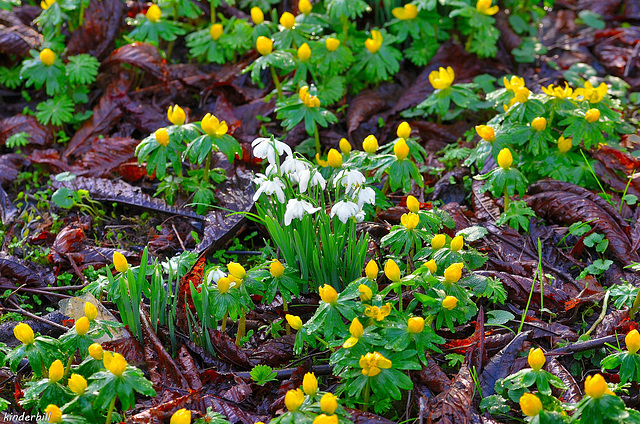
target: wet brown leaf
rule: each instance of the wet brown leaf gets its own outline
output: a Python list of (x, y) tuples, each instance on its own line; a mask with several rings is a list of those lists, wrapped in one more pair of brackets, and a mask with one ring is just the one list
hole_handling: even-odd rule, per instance
[(24, 25), (22, 22), (13, 12), (5, 10), (0, 10), (0, 52), (9, 55), (9, 54), (21, 56), (26, 56), (30, 50), (39, 47), (42, 42), (42, 36), (36, 31), (28, 26)]
[(510, 372), (511, 366), (522, 350), (524, 343), (531, 333), (527, 331), (517, 334), (506, 346), (490, 359), (480, 376), (480, 382), (483, 396), (489, 396), (495, 393), (494, 387), (497, 380), (506, 377)]
[(103, 63), (106, 68), (123, 64), (127, 64), (138, 68), (154, 78), (163, 81), (169, 81), (169, 69), (165, 61), (160, 54), (157, 47), (151, 44), (136, 42), (134, 43), (125, 45), (113, 51)]
[(108, 50), (117, 36), (121, 28), (125, 13), (125, 3), (119, 0), (91, 0), (88, 7), (84, 10), (84, 22), (82, 26), (74, 31), (69, 39), (67, 49), (69, 55), (76, 55), (82, 53), (87, 53), (101, 60), (105, 58)]
[(467, 361), (464, 362), (460, 370), (453, 381), (449, 390), (440, 394), (434, 399), (429, 402), (429, 411), (425, 421), (429, 424), (435, 423), (444, 424), (470, 424), (472, 396), (473, 398), (474, 385)]
[(46, 147), (52, 144), (54, 139), (53, 131), (50, 127), (46, 127), (39, 123), (35, 117), (21, 114), (20, 114), (1, 120), (0, 121), (0, 145), (3, 145), (10, 136), (21, 132), (25, 132), (29, 134), (28, 145), (35, 145), (41, 147)]
[(117, 168), (122, 164), (134, 158), (135, 149), (139, 142), (132, 138), (110, 137), (104, 138), (94, 138), (91, 144), (91, 149), (77, 162), (74, 165), (79, 168), (75, 173), (79, 175), (90, 177), (107, 177)]

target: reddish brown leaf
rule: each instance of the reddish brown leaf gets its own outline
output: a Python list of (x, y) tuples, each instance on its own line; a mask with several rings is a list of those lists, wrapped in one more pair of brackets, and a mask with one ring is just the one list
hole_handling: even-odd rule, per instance
[(91, 144), (91, 150), (84, 154), (81, 160), (74, 165), (82, 169), (75, 172), (78, 175), (94, 177), (107, 177), (117, 168), (122, 164), (134, 158), (134, 154), (138, 141), (132, 138), (110, 137), (104, 138), (94, 138)]
[(118, 66), (116, 65), (126, 64), (134, 66), (138, 68), (154, 78), (163, 81), (167, 81), (169, 77), (169, 70), (165, 61), (160, 54), (157, 47), (151, 44), (138, 42), (125, 45), (113, 51), (103, 63), (103, 67)]
[(9, 55), (9, 54), (21, 56), (26, 56), (30, 50), (39, 47), (42, 42), (42, 37), (38, 32), (22, 23), (21, 21), (13, 12), (5, 10), (0, 10), (0, 52)]
[(225, 333), (223, 333), (217, 330), (209, 330), (211, 338), (211, 343), (217, 356), (225, 362), (232, 364), (241, 369), (251, 369), (253, 365), (250, 360), (246, 352), (245, 352), (236, 345), (234, 340)]
[(36, 145), (42, 147), (50, 146), (54, 139), (53, 131), (50, 127), (46, 127), (40, 124), (34, 116), (33, 116), (19, 114), (8, 118), (0, 120), (0, 144), (4, 144), (9, 137), (20, 132), (25, 132), (29, 134), (28, 141), (29, 145)]
[(68, 42), (68, 55), (76, 55), (82, 53), (87, 53), (99, 59), (104, 59), (109, 48), (112, 44), (119, 33), (125, 12), (125, 4), (119, 0), (91, 0), (88, 7), (84, 10), (84, 24), (73, 32)]
[(474, 388), (474, 384), (469, 369), (468, 364), (465, 360), (460, 370), (453, 381), (449, 390), (440, 394), (434, 399), (429, 402), (429, 409), (426, 422), (429, 424), (433, 423), (446, 424), (466, 424), (470, 423), (471, 413), (471, 406)]

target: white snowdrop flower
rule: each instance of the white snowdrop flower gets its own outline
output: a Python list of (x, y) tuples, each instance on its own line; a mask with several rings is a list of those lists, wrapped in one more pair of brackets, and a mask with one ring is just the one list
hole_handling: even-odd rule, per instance
[(362, 208), (364, 204), (375, 204), (376, 196), (375, 190), (370, 187), (363, 187), (358, 194), (358, 198), (357, 202), (359, 207)]
[(318, 185), (324, 190), (326, 186), (326, 181), (317, 169), (306, 169), (302, 171), (297, 175), (300, 191), (304, 194), (308, 188), (312, 188)]
[(276, 150), (277, 152), (277, 158), (285, 152), (290, 155), (292, 154), (291, 148), (286, 144), (275, 139), (261, 137), (256, 139), (252, 142), (253, 154), (255, 157), (263, 159), (266, 158), (270, 164), (276, 164)]
[(366, 182), (365, 176), (360, 172), (356, 170), (349, 170), (345, 169), (338, 172), (333, 181), (333, 188), (340, 184), (348, 190), (352, 190), (359, 187)]
[(294, 199), (290, 199), (287, 204), (287, 205), (284, 217), (284, 222), (286, 226), (290, 225), (293, 219), (297, 219), (302, 220), (305, 214), (312, 214), (320, 210), (320, 207), (314, 207), (310, 202), (302, 200)]
[(359, 223), (363, 222), (366, 214), (364, 210), (360, 210), (355, 216), (356, 222)]
[(337, 203), (332, 207), (330, 216), (333, 217), (337, 215), (341, 222), (346, 223), (348, 219), (357, 215), (360, 210), (358, 204), (351, 201), (346, 201), (344, 200)]
[(212, 284), (213, 283), (217, 284), (218, 280), (223, 277), (226, 277), (226, 274), (222, 271), (221, 271), (219, 267), (216, 267), (211, 269), (207, 275), (206, 280), (208, 284)]
[(292, 155), (289, 155), (280, 166), (280, 169), (283, 175), (287, 175), (293, 182), (298, 182), (299, 174), (303, 171), (307, 170), (311, 165), (305, 161), (297, 159)]
[(285, 194), (283, 190), (285, 188), (285, 184), (278, 178), (272, 180), (266, 179), (261, 181), (260, 185), (253, 197), (253, 201), (257, 201), (262, 193), (269, 195), (275, 194), (277, 198), (280, 203), (285, 203)]

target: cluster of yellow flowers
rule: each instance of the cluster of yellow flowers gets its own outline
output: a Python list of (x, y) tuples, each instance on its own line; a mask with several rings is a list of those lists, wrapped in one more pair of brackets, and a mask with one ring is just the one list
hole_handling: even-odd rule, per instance
[[(315, 107), (319, 107), (321, 103), (318, 97), (310, 95), (308, 86), (303, 86), (299, 91), (299, 97), (303, 104), (311, 108)], [(340, 163), (342, 161), (342, 157), (340, 157)], [(333, 150), (339, 154), (334, 148)]]
[(565, 81), (565, 87), (555, 86), (552, 84), (546, 87), (542, 86), (542, 91), (549, 96), (561, 99), (572, 98), (581, 101), (588, 101), (593, 104), (598, 103), (603, 100), (608, 91), (608, 86), (604, 82), (600, 83), (598, 87), (595, 87), (587, 80), (583, 88), (578, 88), (574, 91)]
[(503, 105), (504, 110), (505, 112), (515, 104), (518, 103), (523, 103), (527, 102), (531, 93), (529, 89), (525, 86), (525, 82), (523, 78), (516, 76), (512, 76), (511, 79), (503, 78), (503, 82), (506, 89), (514, 94), (514, 96), (507, 105)]
[[(318, 382), (314, 373), (306, 373), (303, 379), (302, 388), (298, 388), (294, 390), (289, 390), (285, 395), (284, 403), (287, 409), (292, 412), (297, 412), (305, 401), (305, 395), (315, 399), (318, 394)], [(330, 393), (324, 393), (320, 399), (320, 408), (322, 413), (315, 417), (313, 424), (337, 424), (340, 418), (335, 414), (338, 408), (338, 397)], [(254, 424), (264, 424), (261, 421)]]
[(228, 271), (228, 275), (219, 278), (216, 285), (219, 292), (223, 294), (227, 293), (231, 287), (239, 288), (242, 284), (246, 275), (246, 271), (242, 265), (238, 263), (233, 262), (229, 262), (227, 266)]

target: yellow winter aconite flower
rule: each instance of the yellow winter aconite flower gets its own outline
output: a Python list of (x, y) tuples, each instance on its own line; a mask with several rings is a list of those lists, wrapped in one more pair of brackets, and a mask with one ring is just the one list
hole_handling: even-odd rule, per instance
[(257, 25), (261, 24), (264, 20), (264, 14), (262, 10), (258, 7), (253, 7), (250, 11), (252, 22)]
[(228, 130), (228, 126), (226, 121), (221, 121), (215, 116), (208, 112), (203, 118), (201, 122), (201, 127), (204, 132), (211, 137), (216, 136), (221, 136), (226, 134)]
[(529, 365), (533, 370), (538, 371), (545, 365), (546, 359), (544, 353), (539, 347), (535, 349), (530, 349), (528, 356), (528, 361)]
[(127, 366), (127, 362), (125, 358), (121, 354), (117, 353), (105, 352), (103, 356), (103, 363), (106, 369), (114, 375), (118, 377), (121, 377), (125, 371)]
[(435, 274), (437, 271), (437, 265), (434, 259), (432, 259), (424, 263), (424, 266), (428, 268), (431, 273), (431, 274)]
[(412, 230), (416, 228), (419, 222), (419, 216), (416, 214), (409, 212), (410, 213), (403, 214), (401, 217), (401, 224), (408, 230)]
[(61, 409), (57, 406), (52, 404), (49, 404), (44, 410), (45, 415), (47, 418), (47, 422), (50, 423), (62, 423), (62, 413)]
[(409, 153), (409, 147), (406, 142), (405, 138), (401, 138), (395, 143), (394, 148), (394, 153), (396, 156), (397, 160), (402, 160), (406, 159)]
[(359, 361), (359, 365), (362, 369), (362, 374), (369, 377), (374, 377), (378, 375), (381, 371), (381, 369), (388, 369), (392, 367), (392, 362), (381, 354), (377, 352), (369, 353), (362, 355)]
[(338, 415), (331, 415), (321, 414), (317, 416), (313, 420), (312, 424), (338, 424), (339, 420)]
[(407, 4), (403, 7), (399, 7), (392, 9), (392, 13), (395, 18), (402, 20), (411, 20), (415, 18), (418, 14), (418, 9), (416, 5), (412, 4)]
[(333, 52), (337, 50), (339, 47), (341, 42), (337, 39), (331, 37), (326, 39), (325, 44), (326, 48), (329, 52)]
[(54, 383), (59, 381), (63, 378), (64, 374), (64, 366), (61, 361), (57, 358), (50, 366), (48, 371), (48, 375), (50, 382)]
[(377, 264), (374, 260), (370, 260), (367, 264), (365, 268), (365, 275), (366, 275), (368, 279), (373, 281), (377, 279), (378, 271), (379, 273), (379, 268)]
[(486, 125), (480, 125), (475, 127), (477, 134), (484, 140), (488, 142), (491, 142), (495, 141), (495, 132), (493, 128)]
[(381, 307), (373, 306), (367, 306), (365, 309), (365, 316), (373, 318), (377, 321), (382, 321), (385, 317), (389, 315), (391, 311), (391, 303), (387, 303)]
[(127, 271), (129, 267), (127, 260), (125, 256), (119, 252), (117, 252), (117, 251), (113, 253), (113, 258), (112, 258), (114, 266), (117, 271), (122, 273)]
[(302, 319), (298, 316), (291, 315), (286, 313), (285, 317), (290, 327), (296, 330), (300, 330), (303, 326)]
[(333, 304), (332, 305), (336, 303), (338, 298), (338, 294), (337, 292), (332, 286), (325, 284), (325, 285), (319, 288), (319, 293), (322, 301), (329, 304)]
[(306, 15), (310, 14), (312, 10), (313, 7), (309, 0), (300, 0), (298, 3), (298, 8), (300, 12)]
[(184, 111), (178, 104), (169, 107), (168, 110), (167, 115), (170, 122), (175, 125), (183, 125), (186, 120), (186, 115)]
[(386, 277), (393, 282), (397, 282), (401, 280), (401, 273), (399, 268), (395, 261), (391, 259), (386, 261), (384, 268), (384, 272)]
[(83, 316), (76, 321), (75, 326), (76, 333), (81, 336), (85, 335), (88, 332), (90, 325), (89, 319), (85, 316)]
[(543, 131), (545, 130), (547, 126), (547, 122), (546, 118), (542, 117), (537, 117), (532, 121), (531, 126), (537, 131)]
[(371, 288), (364, 284), (360, 284), (358, 288), (358, 290), (361, 301), (366, 302), (370, 301), (372, 298), (373, 294)]
[[(321, 103), (318, 97), (316, 96), (311, 96), (309, 93), (309, 88), (308, 86), (304, 86), (300, 88), (299, 93), (299, 97), (302, 102), (308, 107), (312, 108), (315, 107), (319, 107)], [(331, 149), (334, 150), (336, 149)]]
[(450, 248), (451, 250), (456, 252), (460, 250), (464, 247), (464, 241), (463, 236), (457, 236), (452, 239), (452, 240), (450, 244)]
[(503, 83), (506, 89), (516, 94), (518, 90), (525, 87), (525, 79), (514, 75), (509, 79), (508, 80), (505, 76), (503, 79)]
[(526, 393), (520, 398), (519, 402), (522, 412), (525, 415), (531, 417), (537, 416), (543, 409), (542, 403), (539, 398), (535, 395), (531, 393)]
[(320, 167), (325, 168), (328, 166), (328, 162), (327, 161), (322, 159), (318, 153), (316, 153), (315, 157), (316, 161)]
[(420, 333), (423, 331), (424, 327), (424, 318), (420, 317), (413, 317), (408, 319), (408, 325), (407, 330), (411, 333)]
[(295, 18), (293, 14), (289, 12), (284, 12), (280, 18), (279, 22), (284, 28), (288, 29), (292, 29), (295, 25)]
[(317, 391), (318, 387), (318, 382), (314, 374), (315, 373), (306, 373), (303, 378), (303, 382), (302, 385), (304, 393), (310, 396), (315, 395)]
[(170, 424), (190, 424), (191, 422), (192, 415), (191, 411), (183, 408), (175, 412), (172, 416), (170, 420)]
[(513, 162), (513, 158), (509, 148), (503, 148), (499, 153), (497, 158), (497, 162), (500, 167), (505, 170), (510, 168)]
[(304, 62), (306, 62), (311, 56), (311, 50), (308, 44), (307, 43), (303, 43), (298, 49), (297, 51), (297, 55), (300, 60)]
[(155, 23), (159, 21), (161, 17), (162, 13), (161, 9), (156, 5), (152, 4), (147, 11), (145, 15), (148, 20)]
[(457, 305), (458, 300), (456, 297), (452, 296), (446, 296), (442, 301), (442, 307), (448, 310), (453, 310)]
[(492, 2), (492, 0), (478, 0), (476, 4), (476, 10), (481, 13), (487, 15), (494, 15), (499, 11), (499, 7), (497, 5), (493, 6), (491, 6)]
[(587, 111), (585, 115), (585, 120), (586, 118), (587, 122), (592, 123), (598, 121), (600, 117), (601, 112), (597, 109), (593, 108)]
[(160, 128), (154, 132), (154, 135), (158, 144), (159, 144), (165, 147), (169, 144), (169, 135), (166, 128)]
[(213, 24), (210, 29), (210, 36), (213, 41), (217, 41), (222, 35), (224, 30), (223, 25), (218, 23), (219, 24)]
[(442, 90), (450, 87), (454, 81), (455, 75), (453, 68), (450, 66), (446, 68), (441, 67), (437, 70), (432, 71), (429, 75), (429, 80), (432, 85), (434, 89), (438, 89)]
[(412, 195), (409, 195), (406, 200), (406, 204), (408, 209), (413, 213), (416, 214), (419, 212), (420, 208), (420, 204), (418, 200)]
[(225, 294), (229, 291), (231, 284), (231, 280), (227, 277), (221, 277), (218, 281), (216, 285), (218, 290), (221, 294)]
[(601, 101), (607, 93), (608, 87), (603, 81), (598, 87), (594, 87), (588, 80), (585, 84), (584, 88), (579, 88), (575, 90), (574, 98), (581, 100), (586, 100), (592, 103), (597, 103)]
[(365, 41), (365, 46), (368, 51), (373, 54), (377, 53), (382, 45), (383, 41), (383, 38), (380, 32), (376, 30), (371, 30), (371, 37)]
[(403, 122), (398, 126), (396, 134), (400, 138), (406, 139), (410, 137), (411, 133), (411, 126), (410, 126), (407, 121)]
[(88, 351), (89, 354), (93, 359), (98, 360), (102, 360), (104, 351), (101, 345), (97, 343), (93, 343), (93, 344), (89, 346)]
[(31, 327), (27, 324), (23, 323), (19, 323), (19, 324), (15, 326), (13, 331), (15, 338), (24, 344), (29, 345), (34, 343), (34, 333)]
[(331, 393), (325, 393), (322, 397), (320, 401), (320, 405), (322, 412), (329, 415), (333, 415), (337, 409), (338, 405), (337, 401), (337, 397)]
[(435, 250), (441, 249), (445, 245), (446, 241), (446, 236), (443, 234), (437, 234), (432, 238), (431, 243), (431, 247)]
[(627, 349), (629, 353), (634, 354), (640, 349), (640, 334), (636, 328), (627, 334), (625, 338), (625, 342)]
[(444, 278), (446, 283), (455, 283), (459, 281), (461, 277), (464, 264), (460, 262), (454, 263), (445, 269), (444, 274)]
[(46, 66), (51, 66), (55, 63), (56, 57), (55, 53), (50, 49), (49, 48), (45, 48), (40, 52), (39, 57), (41, 62)]
[(351, 152), (352, 148), (351, 144), (349, 142), (346, 138), (342, 138), (339, 143), (339, 147), (341, 152), (344, 154), (348, 154)]
[(357, 344), (361, 337), (362, 339), (364, 329), (358, 318), (354, 318), (349, 328), (349, 331), (351, 335), (343, 344), (343, 348), (350, 348)]
[(510, 101), (507, 105), (503, 105), (503, 108), (505, 112), (515, 104), (518, 103), (522, 104), (523, 103), (527, 102), (530, 95), (531, 94), (529, 90), (525, 87), (520, 87), (522, 88), (517, 88), (515, 92), (515, 95)]
[(264, 56), (265, 56), (269, 54), (273, 51), (273, 41), (270, 39), (264, 36), (259, 36), (256, 41), (256, 48), (259, 53)]
[(245, 278), (246, 274), (246, 271), (242, 265), (238, 263), (234, 262), (228, 262), (230, 263), (226, 266), (230, 274), (236, 278), (241, 280)]
[(78, 374), (72, 374), (69, 379), (68, 384), (70, 390), (76, 394), (80, 396), (84, 394), (87, 387), (87, 383), (86, 379), (82, 376)]
[(556, 87), (552, 84), (547, 87), (541, 87), (543, 92), (549, 96), (558, 98), (559, 99), (571, 98), (574, 90), (567, 85), (569, 84), (565, 82), (565, 86), (564, 89), (559, 86)]
[(327, 158), (328, 165), (334, 168), (339, 168), (342, 166), (343, 160), (342, 154), (335, 149), (330, 149)]
[(304, 401), (305, 396), (303, 392), (299, 388), (295, 390), (290, 390), (286, 393), (285, 398), (285, 405), (289, 411), (294, 412), (298, 410)]
[(369, 135), (364, 139), (363, 144), (363, 150), (368, 153), (374, 153), (378, 150), (379, 146), (377, 138), (373, 135)]
[(40, 4), (42, 9), (45, 10), (47, 10), (50, 6), (54, 4), (56, 0), (42, 0)]
[(97, 309), (95, 305), (94, 305), (90, 302), (85, 302), (84, 309), (84, 313), (87, 318), (91, 321), (95, 320), (97, 317)]
[(572, 145), (572, 138), (565, 139), (562, 135), (558, 140), (558, 149), (561, 153), (565, 153), (569, 151), (571, 149)]
[(604, 378), (601, 374), (597, 374), (593, 376), (587, 376), (585, 383), (585, 394), (595, 399), (598, 399), (604, 396), (604, 394), (615, 395), (608, 387), (606, 382)]
[(284, 272), (285, 269), (282, 263), (278, 260), (274, 260), (271, 262), (270, 267), (270, 272), (273, 277), (277, 278), (282, 276)]

